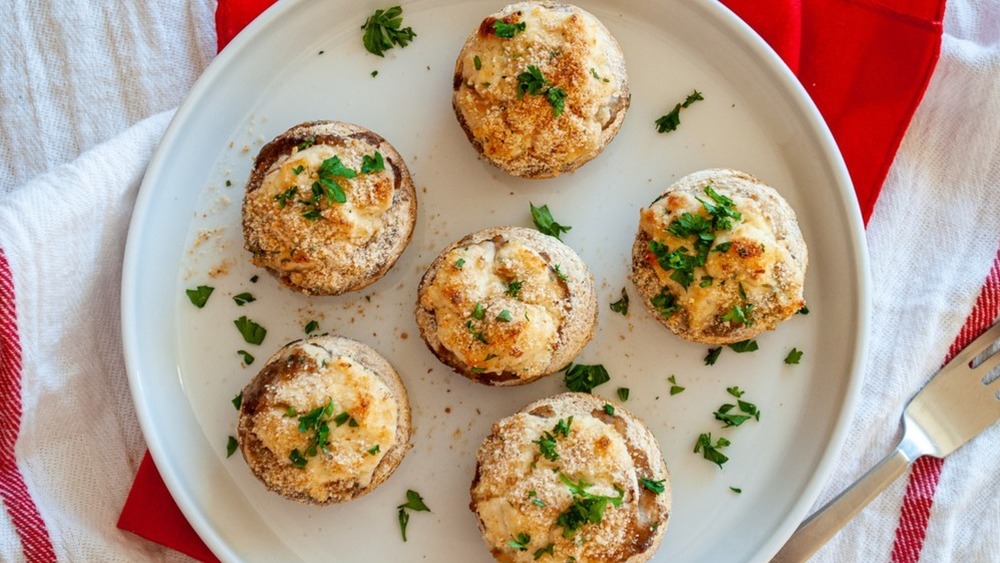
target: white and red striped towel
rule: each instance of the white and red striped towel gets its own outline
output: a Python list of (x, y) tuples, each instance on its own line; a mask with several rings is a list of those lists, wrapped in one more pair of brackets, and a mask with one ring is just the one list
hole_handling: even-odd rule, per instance
[[(120, 337), (118, 289), (126, 228), (141, 175), (171, 115), (154, 112), (175, 106), (213, 53), (212, 2), (171, 0), (139, 6), (85, 0), (59, 6), (15, 0), (0, 31), (0, 136), (0, 403), (0, 561), (182, 561), (188, 558), (115, 528), (116, 521), (145, 448), (126, 383)], [(829, 499), (879, 460), (898, 438), (900, 413), (907, 399), (940, 364), (1000, 314), (1000, 133), (995, 125), (1000, 114), (1000, 3), (954, 0), (948, 4), (940, 62), (903, 141), (868, 226), (874, 298), (871, 347), (861, 401), (844, 450), (819, 502)], [(884, 493), (815, 558), (819, 561), (1000, 561), (1000, 470), (996, 465), (1000, 426), (995, 426), (945, 461), (925, 459)]]

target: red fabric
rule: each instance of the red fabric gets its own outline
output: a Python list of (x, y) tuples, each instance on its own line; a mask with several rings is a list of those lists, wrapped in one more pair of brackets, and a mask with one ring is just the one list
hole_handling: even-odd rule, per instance
[(214, 563), (219, 562), (189, 524), (169, 493), (148, 451), (143, 459), (118, 523), (118, 527), (132, 532), (147, 539), (172, 548), (201, 561)]
[[(918, 563), (925, 537), (934, 495), (944, 463), (943, 459), (926, 456), (916, 461), (911, 471), (900, 512), (900, 517), (895, 536), (892, 554), (892, 563)], [(998, 254), (970, 315), (951, 347), (943, 365), (992, 325), (1000, 315), (1000, 248)]]
[[(730, 8), (762, 36), (797, 75), (825, 118), (840, 148), (853, 181), (863, 219), (867, 222), (899, 143), (924, 92), (939, 55), (945, 0), (722, 0)], [(155, 468), (144, 463), (125, 507), (137, 517), (126, 519), (124, 514), (119, 526), (191, 554), (193, 542), (171, 543), (176, 534), (151, 535), (151, 528), (163, 527), (147, 521), (151, 512), (141, 509), (130, 511), (133, 506), (165, 505), (171, 501), (162, 481), (143, 474)], [(274, 0), (219, 0), (216, 15), (219, 50), (225, 47), (236, 35)], [(191, 531), (186, 537), (205, 548)]]
[(30, 494), (16, 461), (15, 446), (20, 427), (22, 411), (21, 390), (21, 375), (22, 362), (15, 304), (13, 278), (4, 251), (0, 248), (0, 497), (20, 541), (25, 559), (31, 563), (47, 563), (56, 561), (54, 550), (45, 524)]

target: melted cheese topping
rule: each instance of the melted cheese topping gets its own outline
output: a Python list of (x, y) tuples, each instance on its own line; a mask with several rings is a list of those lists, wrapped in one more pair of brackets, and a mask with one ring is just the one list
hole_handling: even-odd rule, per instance
[[(498, 422), (501, 443), (480, 466), (480, 482), (473, 492), (473, 498), (478, 501), (477, 510), (484, 526), (484, 539), (508, 561), (534, 561), (534, 552), (551, 544), (558, 561), (574, 556), (579, 562), (608, 560), (625, 541), (625, 535), (632, 517), (628, 504), (634, 501), (637, 484), (636, 469), (625, 442), (613, 427), (594, 417), (583, 415), (574, 416), (567, 437), (555, 436), (558, 459), (553, 461), (544, 457), (536, 443), (547, 431), (551, 433), (556, 420), (520, 413)], [(584, 490), (590, 494), (617, 498), (624, 491), (624, 502), (619, 508), (608, 502), (599, 524), (584, 523), (571, 537), (565, 537), (563, 528), (556, 521), (575, 501), (572, 491), (561, 478), (560, 473), (577, 484), (582, 480), (589, 484)], [(527, 551), (516, 551), (507, 546), (508, 540), (524, 532), (531, 538)]]
[[(438, 340), (462, 362), (476, 370), (495, 373), (507, 372), (527, 376), (546, 372), (560, 338), (560, 327), (566, 313), (568, 292), (548, 264), (536, 251), (517, 241), (495, 242), (491, 240), (464, 247), (456, 248), (447, 253), (431, 284), (421, 298), (421, 307), (435, 311)], [(514, 296), (510, 284), (520, 282), (520, 288)], [(460, 269), (454, 266), (459, 260), (465, 260)]]
[[(686, 288), (669, 277), (674, 270), (664, 270), (652, 255), (649, 261), (662, 285), (668, 287), (673, 295), (678, 296), (677, 303), (687, 311), (691, 329), (696, 332), (719, 323), (719, 318), (735, 306), (753, 305), (750, 318), (765, 311), (790, 311), (783, 319), (803, 305), (801, 279), (795, 275), (800, 269), (791, 265), (795, 262), (785, 245), (777, 241), (758, 201), (714, 185), (717, 192), (732, 199), (735, 209), (741, 213), (742, 219), (733, 221), (730, 230), (715, 233), (716, 237), (704, 267), (694, 267), (694, 281)], [(667, 231), (671, 222), (685, 213), (711, 218), (700, 202), (690, 193), (674, 192), (640, 211), (640, 229), (652, 239), (662, 243), (671, 251), (683, 246), (693, 253), (693, 237), (679, 238)], [(711, 276), (713, 282), (705, 288), (699, 285), (704, 276)], [(715, 246), (727, 243), (731, 245), (726, 252), (715, 251)], [(708, 200), (708, 195), (699, 194), (699, 199)], [(746, 298), (739, 293), (741, 284)]]
[[(581, 10), (554, 9), (528, 3), (514, 5), (485, 20), (464, 49), (460, 63), (461, 86), (456, 93), (456, 106), (460, 108), (471, 133), (482, 145), (483, 154), (493, 160), (531, 167), (539, 161), (567, 163), (591, 156), (601, 145), (602, 130), (609, 124), (623, 88), (614, 69), (624, 67), (619, 48), (602, 24), (591, 15)], [(566, 94), (563, 113), (557, 117), (545, 95), (518, 94), (518, 75), (526, 71), (529, 66), (536, 66), (551, 87), (561, 88)], [(497, 37), (492, 26), (497, 19), (510, 23), (525, 23), (525, 30), (509, 38)]]
[[(374, 155), (374, 149), (361, 140), (343, 137), (343, 144), (336, 146), (319, 144), (279, 157), (269, 170), (259, 189), (247, 194), (245, 213), (250, 217), (256, 231), (261, 252), (253, 257), (255, 264), (281, 271), (300, 271), (320, 268), (332, 263), (347, 266), (356, 259), (360, 250), (378, 233), (382, 223), (381, 217), (390, 207), (393, 201), (395, 177), (392, 168), (387, 165), (385, 170), (366, 174), (360, 174), (363, 157)], [(324, 192), (317, 206), (301, 203), (313, 197), (312, 186), (319, 179), (317, 172), (323, 161), (338, 156), (345, 166), (359, 173), (357, 177), (350, 179), (334, 177), (346, 195), (346, 203), (329, 202)], [(317, 208), (322, 216), (316, 220), (310, 220), (303, 213)], [(295, 194), (284, 198), (278, 197), (294, 188)]]
[[(297, 357), (308, 357), (316, 363), (316, 372), (281, 380), (268, 386), (270, 408), (257, 413), (254, 431), (264, 446), (273, 452), (280, 463), (291, 465), (290, 454), (295, 449), (304, 452), (309, 446), (315, 430), (299, 431), (299, 417), (327, 404), (332, 398), (334, 410), (327, 423), (330, 429), (328, 453), (319, 451), (315, 457), (307, 457), (307, 464), (296, 474), (301, 476), (299, 488), (318, 500), (325, 501), (328, 495), (326, 484), (334, 482), (349, 482), (364, 487), (370, 483), (375, 469), (388, 449), (396, 442), (398, 406), (389, 389), (377, 376), (361, 365), (344, 356), (332, 356), (323, 348), (313, 345), (301, 345), (279, 361), (300, 363)], [(343, 411), (356, 421), (357, 427), (347, 423), (337, 426), (333, 419)], [(297, 416), (287, 416), (288, 408), (294, 408)], [(378, 444), (379, 452), (369, 453)]]

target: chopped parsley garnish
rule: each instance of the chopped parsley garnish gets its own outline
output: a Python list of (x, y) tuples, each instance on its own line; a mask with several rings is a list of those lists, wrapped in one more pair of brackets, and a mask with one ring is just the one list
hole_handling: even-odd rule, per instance
[(238, 442), (236, 438), (230, 435), (227, 442), (227, 458), (232, 456), (238, 448)]
[(232, 185), (232, 184), (231, 180), (227, 179), (225, 182), (225, 184), (227, 187), (231, 187)]
[(688, 95), (684, 102), (676, 104), (674, 108), (668, 113), (655, 120), (656, 129), (660, 133), (664, 133), (676, 130), (680, 123), (680, 113), (681, 109), (689, 107), (693, 103), (704, 99), (701, 93), (694, 89), (692, 94)]
[(656, 494), (662, 494), (665, 490), (665, 479), (658, 481), (646, 478), (640, 478), (639, 480), (642, 486), (647, 489)]
[(571, 415), (568, 419), (560, 419), (554, 427), (552, 432), (557, 436), (568, 437), (573, 419)]
[(292, 186), (281, 193), (276, 195), (274, 198), (278, 203), (280, 208), (284, 208), (290, 200), (296, 197), (298, 189), (297, 186)]
[(551, 267), (553, 271), (559, 279), (563, 281), (567, 281), (568, 277), (567, 275), (563, 273), (560, 269), (560, 264), (556, 264)]
[(464, 258), (458, 258), (452, 266), (456, 269), (461, 270), (465, 262), (466, 262)]
[(203, 308), (210, 296), (214, 290), (214, 287), (202, 285), (197, 287), (194, 289), (187, 289), (186, 293), (192, 304), (198, 308)]
[(564, 112), (565, 106), (565, 99), (567, 95), (565, 91), (559, 87), (551, 86), (536, 65), (529, 65), (526, 70), (517, 76), (517, 97), (520, 101), (525, 94), (534, 95), (544, 95), (546, 99), (552, 107), (554, 116), (559, 116)]
[(379, 453), (380, 451), (380, 444), (376, 444), (367, 450), (366, 450), (368, 454), (373, 456)]
[[(727, 392), (738, 399), (736, 405), (729, 403), (721, 405), (717, 411), (713, 413), (716, 419), (723, 422), (725, 427), (738, 426), (750, 419), (759, 421), (760, 417), (760, 412), (756, 405), (747, 401), (740, 399), (745, 393), (737, 386), (727, 388)], [(743, 414), (739, 414), (732, 412), (737, 406)]]
[(298, 143), (296, 147), (298, 151), (302, 151), (311, 147), (315, 144), (315, 137), (310, 136), (305, 139), (299, 143)]
[(629, 398), (630, 394), (630, 389), (626, 387), (619, 387), (617, 390), (617, 395), (619, 399), (623, 402), (627, 402)]
[(749, 317), (754, 305), (750, 303), (745, 303), (742, 305), (733, 305), (730, 310), (723, 314), (720, 318), (721, 321), (744, 325), (745, 326), (751, 326), (753, 323)]
[(714, 280), (713, 276), (707, 275), (703, 275), (699, 284), (699, 286), (703, 288), (711, 286)]
[(377, 76), (379, 72), (378, 70), (372, 70), (370, 74), (372, 78), (378, 77)]
[(245, 365), (250, 366), (254, 361), (254, 356), (244, 350), (240, 349), (241, 350), (237, 350), (237, 354), (241, 356), (243, 361)]
[(296, 449), (292, 453), (298, 453), (303, 460), (302, 465), (295, 464), (299, 467), (305, 467), (305, 457), (315, 457), (319, 451), (327, 452), (330, 430), (328, 422), (334, 410), (332, 398), (325, 404), (315, 408), (305, 414), (298, 417), (298, 429), (301, 434), (306, 432), (309, 444), (304, 452), (300, 452)]
[(292, 169), (293, 174), (298, 175), (302, 173), (305, 169), (304, 165), (300, 165), (293, 168)]
[(260, 345), (263, 341), (267, 332), (265, 328), (244, 316), (242, 316), (233, 322), (246, 342), (250, 344)]
[(808, 315), (810, 311), (809, 310), (808, 306), (804, 306), (798, 310), (797, 314)]
[(479, 70), (481, 70), (482, 66), (481, 60), (479, 56), (475, 55), (473, 59), (474, 68), (478, 71)]
[(601, 522), (606, 507), (609, 502), (615, 506), (620, 506), (625, 492), (618, 489), (619, 495), (615, 497), (596, 495), (586, 492), (586, 488), (592, 485), (582, 480), (575, 482), (560, 471), (559, 478), (566, 484), (574, 498), (573, 504), (557, 517), (556, 524), (563, 528), (563, 537), (572, 537), (579, 530), (581, 526), (588, 523), (597, 524)]
[(255, 301), (256, 299), (253, 295), (248, 292), (244, 292), (233, 296), (233, 299), (237, 306), (241, 306), (247, 303)]
[(719, 357), (722, 351), (722, 346), (714, 348), (710, 348), (704, 360), (705, 365), (714, 365)]
[(318, 169), (317, 174), (319, 178), (318, 182), (326, 196), (329, 205), (333, 205), (334, 202), (341, 203), (346, 203), (346, 194), (341, 185), (334, 179), (338, 177), (348, 179), (356, 178), (358, 174), (356, 171), (345, 166), (337, 155), (325, 159)]
[(396, 45), (405, 48), (416, 36), (411, 27), (402, 28), (402, 7), (394, 6), (385, 10), (377, 9), (361, 27), (365, 30), (362, 38), (365, 49), (369, 52), (380, 57), (384, 57), (384, 52), (391, 49)]
[(488, 344), (484, 334), (480, 331), (476, 330), (471, 319), (466, 322), (466, 327), (472, 336), (474, 340), (478, 341), (484, 344)]
[(241, 406), (242, 402), (242, 391), (241, 391), (236, 395), (235, 395), (231, 401), (231, 402), (236, 410), (239, 410)]
[(477, 301), (471, 315), (472, 319), (481, 320), (485, 317), (485, 312), (481, 302)]
[(310, 334), (315, 331), (319, 328), (319, 323), (315, 320), (311, 320), (305, 325), (304, 330), (305, 334)]
[(611, 302), (610, 307), (613, 312), (620, 313), (623, 315), (627, 315), (629, 306), (629, 297), (627, 293), (625, 288), (623, 287), (621, 291), (621, 298), (617, 301)]
[(730, 459), (719, 451), (721, 449), (731, 445), (730, 441), (724, 437), (719, 437), (715, 444), (712, 443), (711, 433), (704, 433), (699, 435), (695, 446), (693, 452), (696, 453), (702, 452), (704, 459), (708, 460), (717, 465), (721, 469), (723, 465)]
[(603, 410), (610, 416), (614, 416), (615, 414), (615, 408), (613, 405), (609, 403), (605, 403), (603, 406)]
[(548, 545), (535, 551), (533, 555), (534, 559), (536, 560), (540, 559), (543, 555), (549, 555), (550, 557), (554, 557), (554, 543), (549, 543)]
[(386, 170), (383, 156), (379, 151), (375, 151), (373, 155), (363, 155), (362, 160), (362, 165), (360, 171), (363, 174), (368, 174), (374, 172)]
[(671, 396), (678, 394), (684, 391), (686, 388), (677, 384), (676, 378), (675, 374), (668, 377), (668, 380), (671, 384), (669, 392)]
[(518, 298), (524, 282), (516, 279), (507, 284), (507, 288), (505, 290), (505, 294), (510, 296), (516, 299)]
[(406, 494), (407, 502), (397, 506), (398, 512), (398, 519), (401, 531), (403, 542), (407, 541), (406, 532), (409, 519), (409, 514), (405, 511), (408, 509), (414, 511), (425, 511), (430, 512), (430, 510), (424, 502), (420, 494), (412, 490), (407, 490)]
[(569, 427), (572, 422), (572, 416), (567, 421), (561, 418), (554, 428), (552, 432), (544, 431), (541, 437), (533, 442), (539, 446), (539, 451), (544, 458), (551, 461), (555, 461), (559, 459), (559, 455), (556, 450), (557, 440), (558, 436), (567, 437), (569, 432)]
[(528, 498), (531, 499), (531, 503), (539, 507), (543, 507), (547, 505), (541, 500), (537, 498), (537, 491), (532, 489), (528, 493)]
[(257, 283), (259, 276), (257, 275), (255, 275), (250, 278), (250, 282), (253, 283)]
[(730, 344), (728, 346), (729, 348), (738, 353), (752, 352), (758, 350), (758, 345), (756, 340), (749, 339)]
[(512, 535), (510, 540), (506, 544), (514, 550), (523, 551), (527, 551), (531, 539), (529, 534), (521, 532), (515, 536)]
[(724, 253), (728, 251), (732, 244), (732, 242), (727, 241), (727, 242), (716, 244), (712, 249), (713, 252), (717, 252)]
[(575, 364), (569, 364), (565, 369), (564, 381), (569, 391), (590, 393), (596, 387), (611, 380), (610, 376), (604, 366), (600, 364), (593, 365)]
[(308, 461), (301, 453), (298, 449), (293, 449), (290, 453), (289, 458), (294, 465), (299, 468), (304, 468), (308, 462)]
[(500, 322), (511, 322), (512, 318), (511, 312), (505, 308), (501, 313), (496, 316), (496, 320)]
[(552, 87), (547, 90), (546, 95), (547, 100), (553, 108), (553, 115), (558, 116), (564, 112), (565, 106), (565, 99), (567, 95), (565, 91), (558, 87)]
[(729, 198), (716, 192), (711, 185), (707, 185), (704, 191), (711, 199), (712, 203), (696, 198), (709, 213), (712, 217), (712, 226), (717, 231), (723, 231), (731, 229), (733, 220), (740, 220), (742, 217), (741, 213), (735, 209), (733, 201)]
[(666, 319), (668, 319), (681, 308), (676, 302), (676, 297), (670, 292), (669, 287), (664, 286), (658, 294), (651, 299), (651, 304), (658, 313)]
[(493, 23), (493, 29), (496, 36), (504, 38), (512, 38), (518, 33), (523, 32), (526, 28), (526, 23), (522, 21), (511, 24), (500, 20), (495, 20)]
[(801, 358), (803, 354), (803, 352), (796, 349), (797, 348), (792, 348), (784, 359), (784, 363), (791, 365), (799, 364)]
[(590, 70), (591, 75), (596, 79), (606, 83), (610, 81), (606, 78), (602, 78), (593, 67)]
[(522, 99), (525, 94), (536, 95), (542, 94), (547, 82), (538, 67), (533, 65), (529, 65), (526, 70), (518, 75), (517, 80), (518, 100)]
[(565, 226), (560, 224), (554, 220), (547, 205), (543, 205), (538, 208), (529, 202), (530, 210), (534, 224), (538, 230), (544, 234), (560, 239), (560, 234), (571, 230), (572, 226)]
[(742, 489), (737, 487), (731, 486), (730, 485), (730, 490), (737, 494), (741, 494), (742, 493)]
[(346, 411), (339, 413), (335, 418), (334, 416), (333, 421), (338, 427), (343, 425), (346, 423), (350, 427), (358, 427), (359, 425), (355, 419)]

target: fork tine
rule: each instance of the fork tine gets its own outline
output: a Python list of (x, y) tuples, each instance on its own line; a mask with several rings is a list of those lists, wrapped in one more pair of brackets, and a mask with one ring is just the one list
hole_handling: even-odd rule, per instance
[[(961, 363), (966, 365), (998, 339), (1000, 339), (1000, 321), (996, 321), (991, 327), (960, 351), (950, 363)], [(999, 353), (993, 356), (995, 359), (1000, 353)]]
[(986, 359), (978, 366), (972, 370), (976, 377), (986, 385), (990, 385), (1000, 378), (994, 377), (989, 381), (986, 380), (990, 375), (1000, 364), (1000, 351), (997, 351), (994, 355)]

